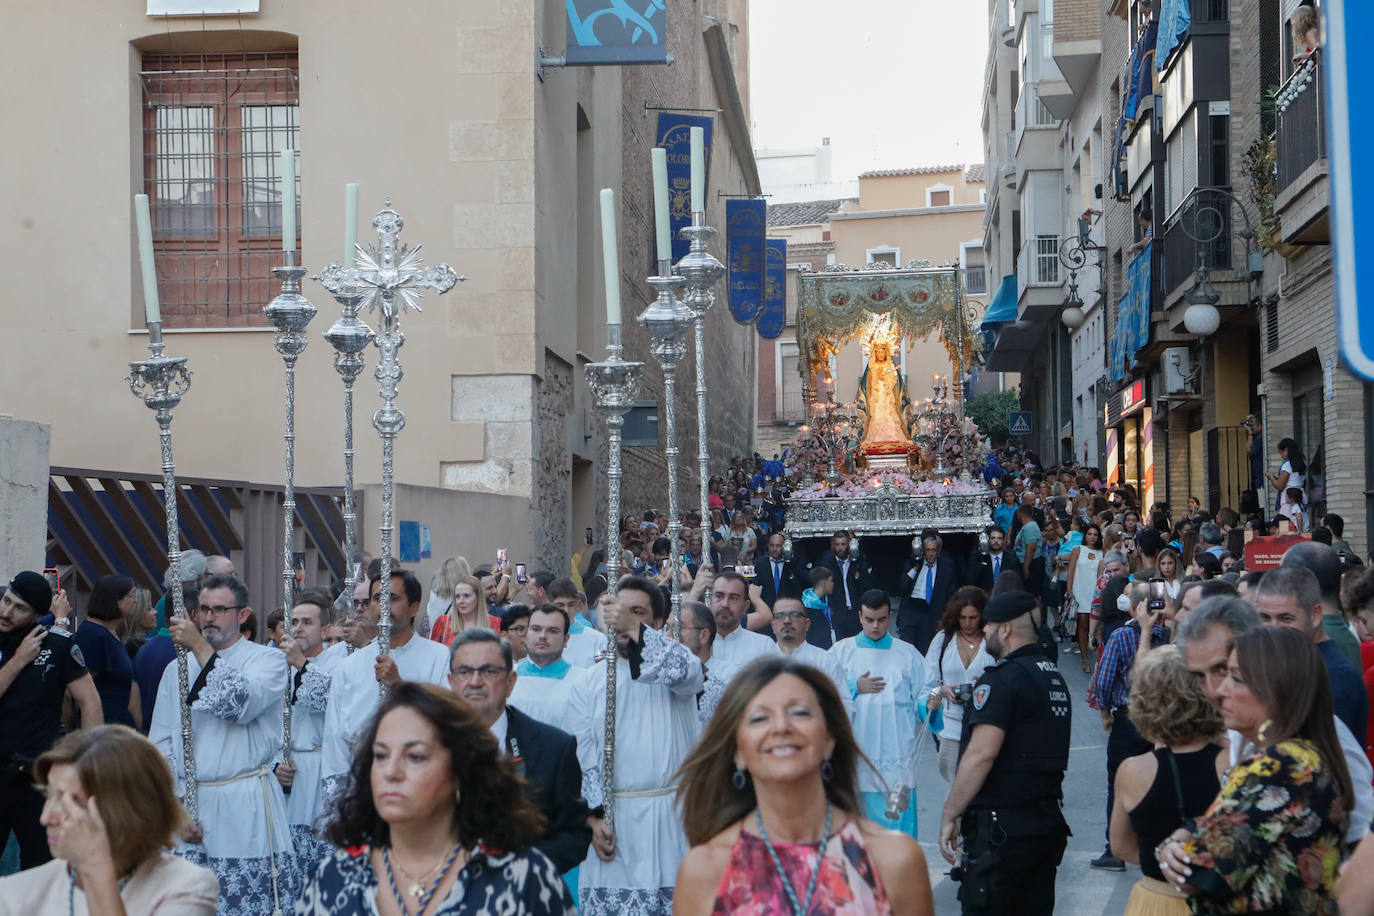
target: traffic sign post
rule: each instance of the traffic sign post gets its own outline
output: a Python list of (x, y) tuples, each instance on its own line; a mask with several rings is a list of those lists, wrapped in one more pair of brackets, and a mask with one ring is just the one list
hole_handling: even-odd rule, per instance
[(1008, 431), (1011, 436), (1024, 437), (1031, 435), (1032, 429), (1032, 411), (1010, 411), (1008, 421)]
[(1374, 172), (1365, 163), (1374, 142), (1374, 100), (1368, 90), (1374, 77), (1374, 55), (1367, 54), (1368, 37), (1374, 33), (1374, 5), (1367, 0), (1327, 0), (1323, 5), (1326, 37), (1323, 59), (1327, 112), (1330, 211), (1338, 328), (1342, 355), (1352, 371), (1368, 380), (1374, 380), (1374, 259), (1356, 246), (1359, 238), (1369, 239), (1374, 232)]

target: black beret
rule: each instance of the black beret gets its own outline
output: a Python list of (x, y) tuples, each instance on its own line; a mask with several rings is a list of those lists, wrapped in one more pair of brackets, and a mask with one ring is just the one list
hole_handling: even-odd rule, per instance
[(42, 574), (26, 569), (17, 574), (10, 583), (9, 588), (41, 617), (49, 613), (53, 594), (50, 584)]
[(1009, 591), (995, 596), (989, 600), (983, 611), (983, 620), (988, 623), (1000, 623), (1014, 620), (1036, 609), (1038, 605), (1036, 598), (1028, 592), (1020, 591)]

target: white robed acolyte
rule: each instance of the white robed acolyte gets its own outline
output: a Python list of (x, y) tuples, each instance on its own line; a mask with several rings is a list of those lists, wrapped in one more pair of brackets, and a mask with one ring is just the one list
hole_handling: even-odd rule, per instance
[[(198, 786), (198, 820), (203, 830), (203, 843), (180, 845), (175, 852), (214, 871), (220, 882), (219, 916), (262, 916), (291, 910), (301, 887), (282, 789), (272, 772), (281, 747), (284, 692), (287, 684), (287, 664), (280, 650), (241, 639), (211, 656), (203, 681), (201, 665), (192, 653), (187, 653), (193, 740)], [(158, 689), (149, 736), (172, 765), (179, 793), (184, 796), (186, 775), (180, 724), (180, 704), (177, 664), (165, 668)]]
[[(354, 748), (380, 706), (379, 687), (375, 671), (379, 653), (379, 636), (339, 662), (333, 669), (324, 723), (321, 769), (324, 779), (325, 805), (329, 805), (341, 787), (340, 783), (350, 770)], [(443, 644), (426, 639), (413, 632), (405, 645), (390, 648), (389, 657), (395, 661), (400, 679), (449, 688), (449, 651)]]
[[(590, 669), (573, 666), (564, 656), (542, 668), (527, 657), (516, 664), (517, 680), (508, 700), (509, 705), (545, 724), (572, 733), (573, 727), (569, 720), (569, 704), (572, 691), (590, 676)], [(604, 635), (601, 640), (604, 646), (606, 640)]]
[[(859, 786), (869, 818), (915, 837), (916, 829), (916, 755), (918, 728), (925, 728), (918, 718), (917, 705), (925, 680), (924, 657), (914, 646), (896, 638), (890, 632), (876, 641), (861, 633), (838, 642), (830, 650), (845, 672), (846, 684), (854, 703), (854, 734), (861, 748), (878, 771), (862, 764), (859, 769)], [(858, 679), (865, 674), (886, 681), (883, 690), (877, 693), (858, 693)], [(899, 816), (893, 819), (886, 816), (889, 806), (886, 794), (899, 792), (904, 785), (906, 799), (894, 798)], [(934, 752), (934, 743), (927, 737), (931, 756)]]
[[(637, 678), (632, 678), (629, 660), (616, 657), (616, 734), (614, 822), (616, 840), (614, 860), (604, 863), (593, 848), (579, 869), (579, 908), (583, 916), (655, 916), (671, 914), (676, 873), (689, 848), (675, 805), (676, 786), (671, 778), (686, 758), (700, 730), (696, 698), (703, 685), (701, 662), (666, 632), (645, 627), (642, 638), (642, 662)], [(583, 795), (593, 809), (603, 804), (602, 753), (605, 733), (606, 659), (589, 669), (589, 676), (572, 690), (566, 722), (575, 733), (583, 776)]]
[(606, 648), (606, 636), (587, 621), (581, 613), (572, 615), (571, 626), (568, 636), (568, 641), (563, 653), (563, 659), (576, 668), (591, 668), (596, 662), (598, 653)]
[(324, 723), (334, 668), (348, 657), (347, 644), (337, 643), (308, 659), (303, 672), (293, 672), (292, 762), (296, 768), (291, 789), (286, 795), (287, 816), (302, 875), (308, 878), (330, 848), (319, 837), (319, 821), (322, 810), (322, 780)]

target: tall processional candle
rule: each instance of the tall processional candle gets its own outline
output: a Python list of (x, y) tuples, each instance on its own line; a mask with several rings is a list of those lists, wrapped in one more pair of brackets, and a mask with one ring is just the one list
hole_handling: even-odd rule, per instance
[(342, 263), (346, 268), (354, 265), (356, 257), (358, 212), (359, 212), (359, 183), (346, 183), (345, 243), (345, 256)]
[(691, 180), (691, 211), (695, 213), (704, 211), (705, 177), (704, 129), (700, 127), (690, 127)]
[(145, 194), (136, 194), (134, 198), (138, 244), (145, 303), (145, 318), (148, 325), (160, 324), (160, 310), (152, 240), (149, 197)]
[(282, 180), (282, 251), (294, 252), (297, 233), (296, 216), (295, 150), (281, 150), (280, 157)]
[(655, 203), (657, 258), (659, 262), (671, 262), (670, 214), (667, 169), (667, 150), (661, 147), (656, 147), (651, 150), (652, 160), (653, 190)]
[(614, 195), (613, 188), (601, 189), (600, 197), (604, 276), (606, 301), (607, 324), (621, 325), (620, 289), (617, 245), (618, 241)]

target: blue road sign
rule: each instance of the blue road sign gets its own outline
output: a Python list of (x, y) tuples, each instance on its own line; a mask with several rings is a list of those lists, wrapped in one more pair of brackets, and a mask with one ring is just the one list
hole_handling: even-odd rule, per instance
[[(1354, 373), (1374, 381), (1374, 257), (1369, 254), (1369, 240), (1374, 234), (1374, 174), (1365, 158), (1374, 146), (1374, 101), (1369, 90), (1374, 80), (1374, 58), (1365, 46), (1374, 29), (1374, 5), (1366, 0), (1328, 0), (1323, 4), (1326, 21), (1325, 72), (1327, 99), (1327, 129), (1330, 176), (1330, 203), (1337, 316), (1342, 355)], [(1357, 248), (1357, 239), (1365, 238), (1363, 250)]]
[(1009, 411), (1008, 429), (1010, 435), (1020, 437), (1029, 436), (1032, 431), (1032, 411)]

